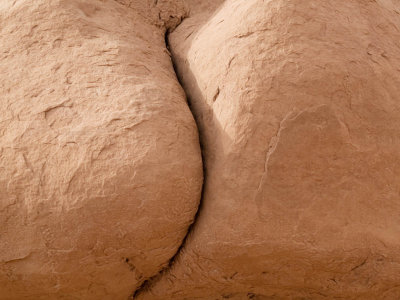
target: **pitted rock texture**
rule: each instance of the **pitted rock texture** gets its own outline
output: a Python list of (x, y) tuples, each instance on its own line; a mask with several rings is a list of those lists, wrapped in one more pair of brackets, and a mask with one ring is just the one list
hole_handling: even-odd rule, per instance
[(0, 300), (35, 299), (126, 299), (148, 278), (158, 273), (177, 251), (197, 210), (202, 186), (202, 162), (196, 126), (174, 72), (164, 38), (165, 31), (177, 25), (186, 13), (184, 4), (178, 1), (131, 1), (125, 4), (110, 0), (1, 0), (0, 5), (0, 257)]
[(199, 126), (205, 161), (206, 178), (200, 214), (185, 244), (171, 267), (141, 290), (137, 299), (391, 299), (400, 299), (400, 41), (400, 3), (389, 0), (365, 1), (330, 0), (324, 1), (281, 0), (241, 0), (211, 1), (191, 0), (190, 4), (191, 14), (170, 36), (170, 46), (181, 81), (188, 95), (191, 107)]

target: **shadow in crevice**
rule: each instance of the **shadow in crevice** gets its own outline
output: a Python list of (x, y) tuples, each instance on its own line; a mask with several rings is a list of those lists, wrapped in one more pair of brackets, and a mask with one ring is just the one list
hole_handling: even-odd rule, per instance
[[(170, 270), (178, 259), (189, 238), (192, 236), (197, 222), (201, 214), (202, 208), (204, 204), (204, 200), (207, 189), (208, 165), (212, 165), (210, 161), (209, 149), (215, 147), (208, 144), (209, 139), (205, 136), (209, 129), (205, 129), (204, 123), (200, 118), (199, 109), (194, 110), (192, 98), (196, 98), (196, 102), (206, 107), (201, 108), (200, 110), (204, 108), (208, 115), (213, 116), (212, 108), (206, 104), (205, 97), (197, 83), (195, 75), (191, 72), (190, 68), (180, 68), (176, 58), (176, 54), (170, 44), (170, 29), (165, 32), (165, 43), (166, 47), (171, 54), (172, 65), (178, 81), (186, 95), (187, 103), (195, 121), (197, 126), (203, 165), (203, 184), (198, 208), (191, 224), (188, 228), (188, 231), (176, 253), (170, 260), (167, 266), (161, 270), (158, 274), (145, 281), (132, 295), (132, 299), (134, 299), (150, 290), (153, 285), (159, 280)], [(208, 11), (197, 16), (197, 27), (191, 34), (189, 38), (184, 42), (192, 44), (192, 40), (196, 38), (206, 24), (208, 20), (212, 19), (221, 9), (225, 0), (212, 0), (208, 6)], [(222, 128), (218, 123), (219, 127), (217, 131), (222, 133)], [(186, 58), (187, 52), (180, 54)], [(193, 0), (188, 2), (194, 4), (197, 0)], [(189, 87), (186, 83), (188, 82), (192, 83)], [(214, 120), (211, 126), (216, 126)], [(192, 14), (197, 11), (191, 11)]]

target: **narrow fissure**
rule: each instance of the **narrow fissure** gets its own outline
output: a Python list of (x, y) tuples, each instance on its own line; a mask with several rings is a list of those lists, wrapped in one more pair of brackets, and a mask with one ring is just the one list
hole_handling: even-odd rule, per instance
[(206, 181), (206, 175), (205, 162), (201, 133), (197, 121), (196, 117), (191, 108), (190, 102), (186, 91), (182, 82), (172, 53), (170, 49), (169, 37), (170, 31), (168, 28), (165, 33), (165, 44), (166, 48), (170, 54), (172, 66), (174, 70), (177, 80), (185, 94), (188, 106), (192, 113), (193, 117), (195, 121), (198, 132), (200, 149), (202, 158), (203, 174), (203, 181), (201, 195), (198, 208), (192, 222), (189, 226), (187, 232), (175, 254), (171, 258), (167, 266), (162, 269), (159, 273), (144, 281), (142, 285), (133, 292), (131, 299), (135, 299), (141, 294), (146, 292), (150, 289), (153, 282), (157, 281), (157, 279), (163, 276), (174, 264), (181, 251), (185, 246), (188, 238), (193, 230), (202, 208), (204, 192), (204, 189)]

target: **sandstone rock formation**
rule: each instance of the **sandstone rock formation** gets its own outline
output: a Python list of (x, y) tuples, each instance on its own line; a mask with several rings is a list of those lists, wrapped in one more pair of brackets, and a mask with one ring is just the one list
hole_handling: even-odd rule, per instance
[(321, 1), (279, 0), (227, 0), (218, 2), (191, 0), (191, 15), (170, 35), (170, 45), (177, 68), (199, 126), (204, 152), (206, 172), (204, 192), (200, 214), (189, 237), (171, 268), (145, 286), (136, 299), (400, 299), (400, 56), (400, 4), (396, 1), (333, 0)]
[(185, 99), (184, 93), (176, 79), (164, 38), (167, 29), (177, 25), (186, 12), (182, 3), (175, 1), (57, 0), (1, 0), (0, 5), (0, 257), (0, 300), (23, 299), (126, 299), (148, 278), (158, 273), (177, 251), (197, 210), (202, 184), (202, 166), (196, 126)]
[[(226, 299), (400, 299), (400, 3), (394, 0), (263, 0), (3, 0), (0, 5), (0, 299), (137, 299), (141, 300)], [(197, 123), (196, 127), (174, 72), (169, 51)], [(202, 200), (199, 207), (203, 168), (205, 172)], [(188, 229), (199, 206), (194, 225)], [(204, 161), (202, 165), (198, 132)]]

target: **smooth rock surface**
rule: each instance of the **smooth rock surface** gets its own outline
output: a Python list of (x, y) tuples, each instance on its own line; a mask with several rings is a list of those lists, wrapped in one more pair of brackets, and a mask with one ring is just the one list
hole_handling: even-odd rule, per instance
[(177, 251), (197, 210), (202, 184), (202, 165), (196, 125), (186, 103), (184, 93), (176, 79), (164, 38), (165, 31), (177, 25), (186, 13), (181, 1), (49, 0), (1, 0), (0, 5), (0, 300), (29, 299), (126, 299), (148, 278), (158, 273)]
[(397, 1), (332, 0), (322, 1), (278, 0), (239, 0), (213, 1), (191, 0), (191, 14), (170, 36), (171, 51), (199, 127), (204, 151), (206, 174), (204, 196), (200, 214), (190, 235), (171, 268), (142, 289), (137, 299), (374, 299), (400, 299), (400, 6)]

